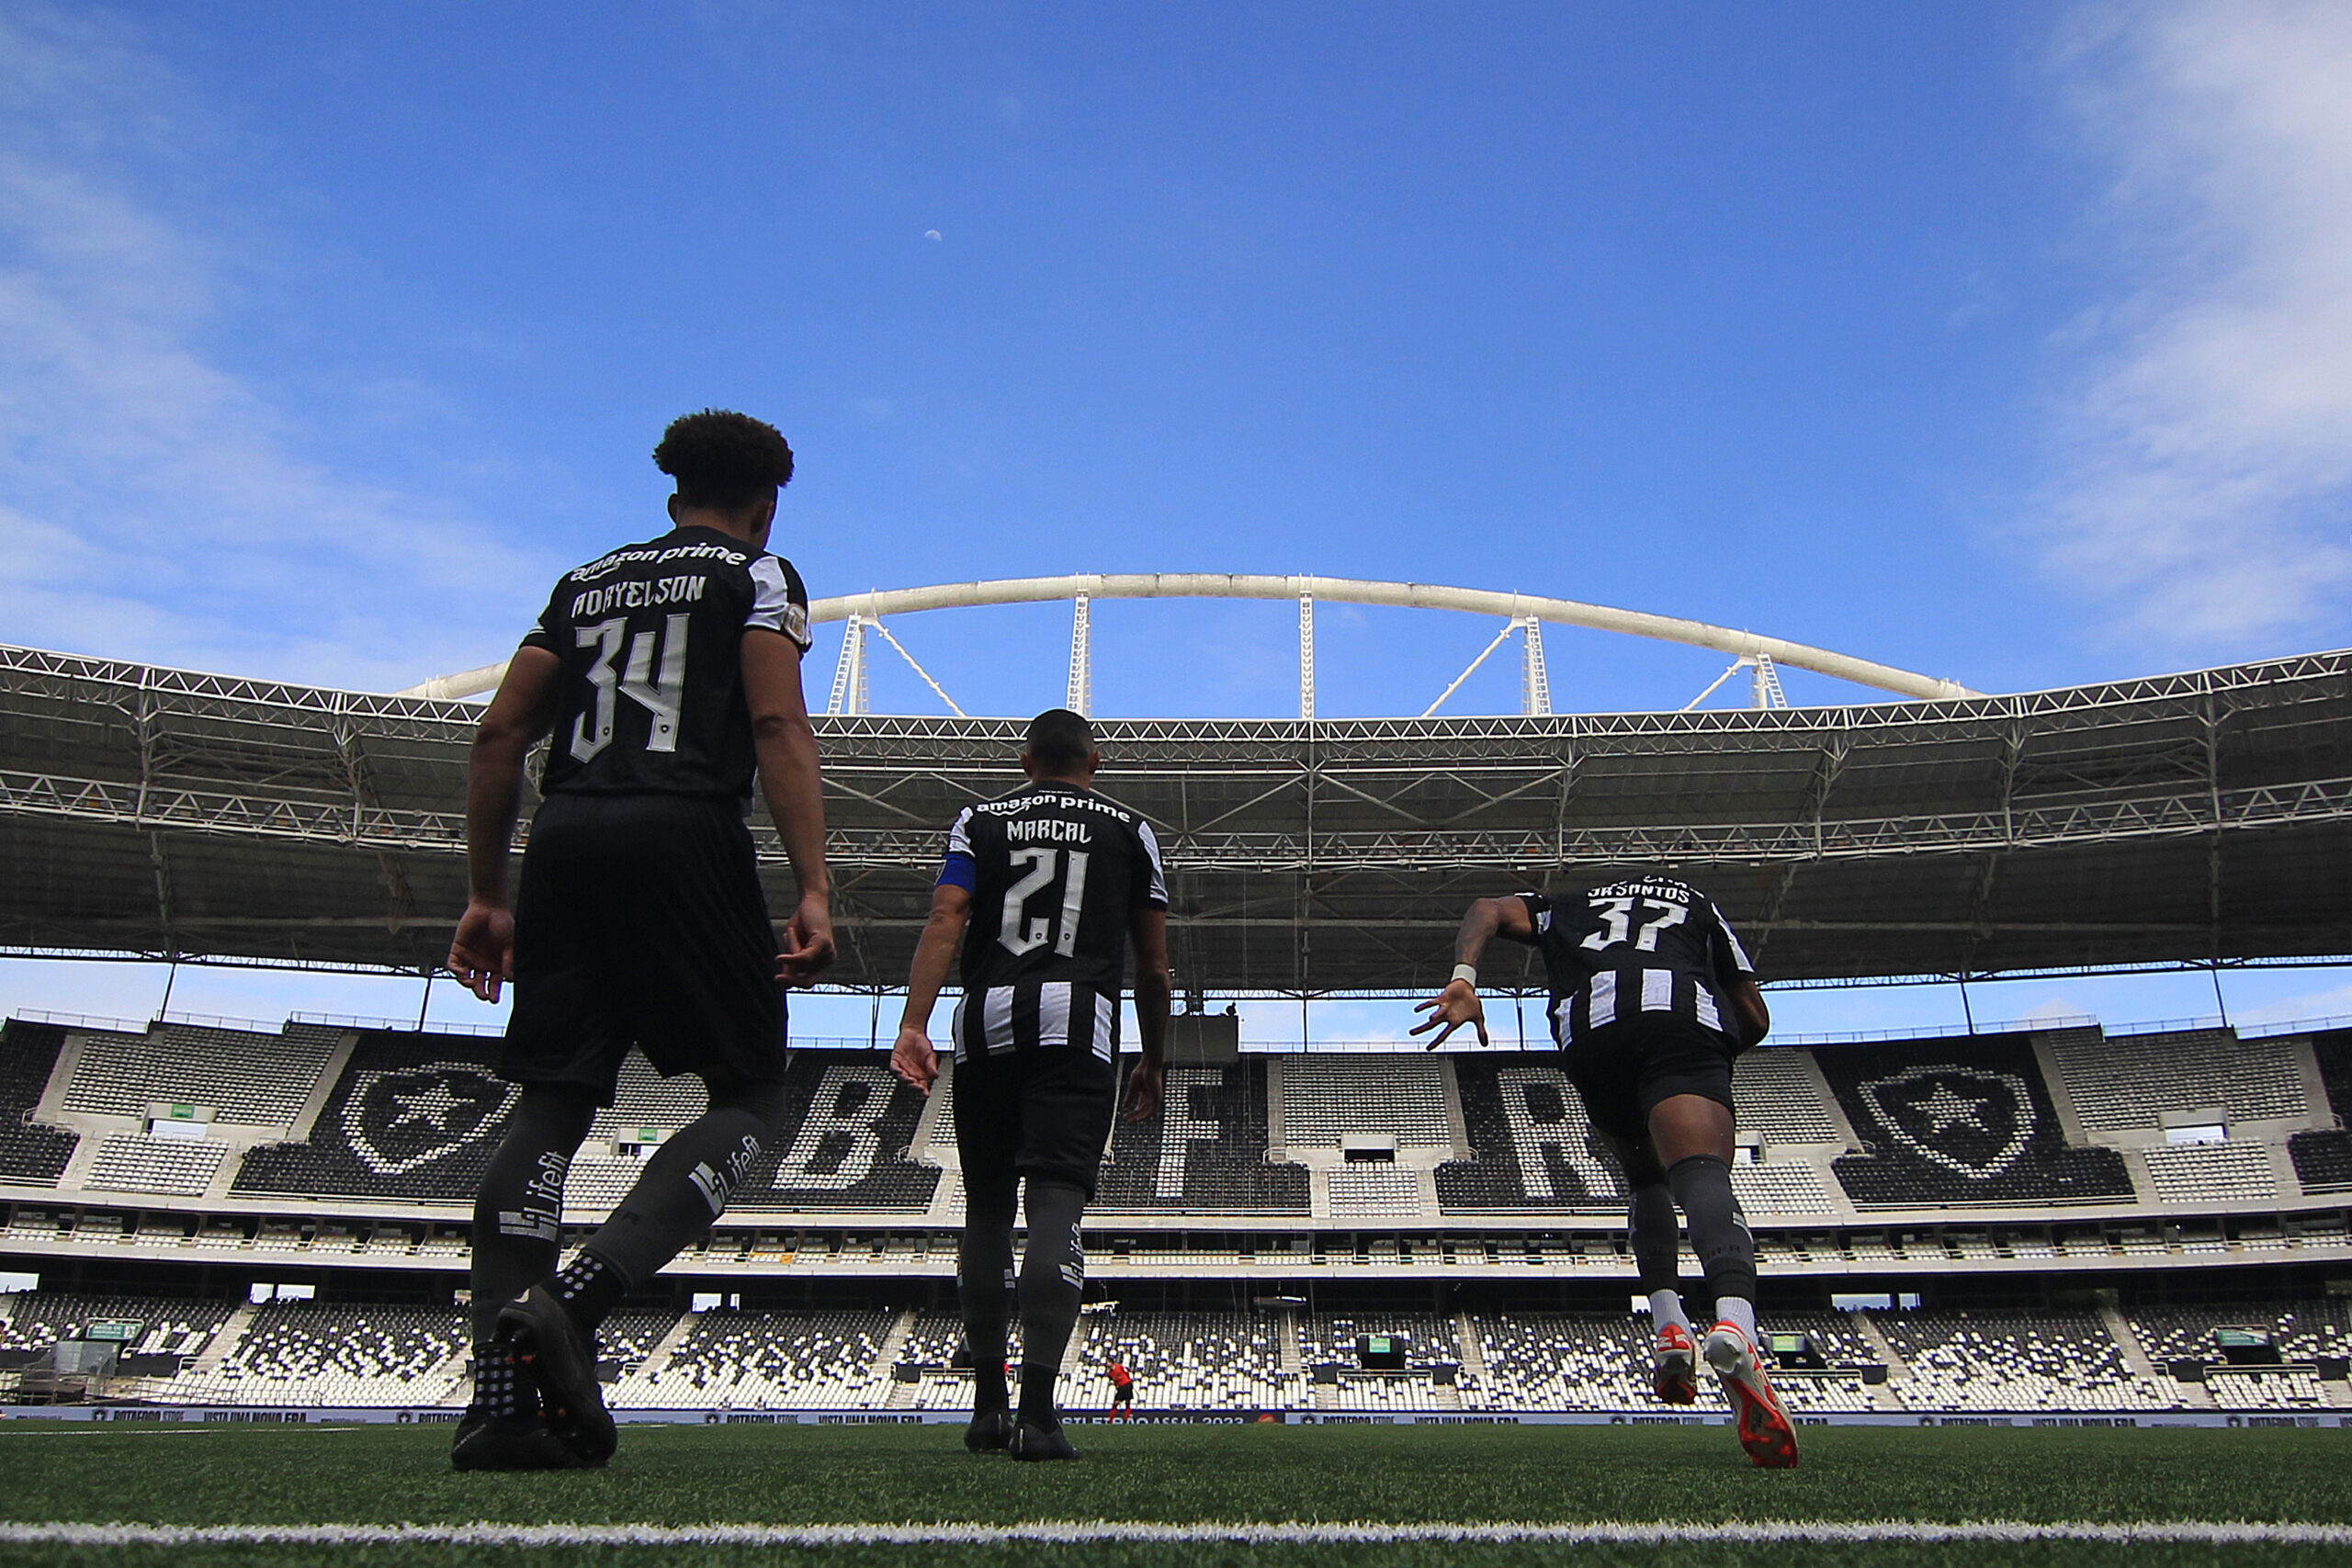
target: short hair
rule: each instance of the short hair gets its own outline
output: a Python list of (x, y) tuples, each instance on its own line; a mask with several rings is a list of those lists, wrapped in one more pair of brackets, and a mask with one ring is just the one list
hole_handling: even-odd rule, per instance
[(1023, 751), (1040, 764), (1050, 768), (1066, 769), (1082, 766), (1095, 749), (1095, 739), (1090, 723), (1085, 716), (1067, 708), (1048, 709), (1030, 721), (1024, 736)]
[(765, 501), (789, 481), (794, 470), (794, 456), (785, 438), (775, 426), (737, 412), (706, 409), (672, 421), (651, 456), (659, 470), (674, 478), (679, 502), (687, 506), (735, 510)]

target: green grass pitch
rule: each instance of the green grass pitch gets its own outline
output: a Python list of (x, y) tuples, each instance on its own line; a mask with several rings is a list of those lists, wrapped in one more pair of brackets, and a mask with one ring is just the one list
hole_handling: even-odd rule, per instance
[[(2352, 1526), (2352, 1431), (1806, 1427), (1802, 1466), (1783, 1473), (1752, 1470), (1720, 1427), (1139, 1427), (1072, 1428), (1087, 1457), (1076, 1465), (1026, 1465), (964, 1453), (956, 1427), (625, 1427), (621, 1453), (607, 1472), (514, 1476), (455, 1475), (447, 1466), (447, 1427), (143, 1428), (10, 1421), (0, 1428), (0, 1522), (204, 1526), (352, 1524), (775, 1525), (1107, 1520), (1146, 1523), (1511, 1523), (1836, 1521), (2250, 1522)], [(187, 1546), (0, 1544), (5, 1563), (336, 1564), (343, 1568), (538, 1562), (695, 1568), (771, 1563), (1143, 1568), (1216, 1562), (1266, 1568), (1464, 1564), (1713, 1565), (1755, 1562), (1991, 1568), (1994, 1564), (2345, 1563), (2352, 1548), (2314, 1544), (2024, 1542), (1254, 1542), (1190, 1540), (781, 1546), (560, 1544), (528, 1548), (413, 1542)]]

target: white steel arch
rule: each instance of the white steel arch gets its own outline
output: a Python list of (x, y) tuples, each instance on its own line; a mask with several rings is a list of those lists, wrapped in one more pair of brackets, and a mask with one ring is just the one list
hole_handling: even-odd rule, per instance
[[(1048, 602), (1168, 598), (1325, 602), (1493, 615), (1516, 622), (1579, 626), (1707, 649), (1734, 655), (1744, 662), (1790, 665), (1911, 699), (1943, 700), (1983, 695), (1951, 680), (1927, 676), (1832, 650), (1702, 622), (1553, 597), (1439, 585), (1309, 576), (1191, 573), (1068, 575), (950, 583), (834, 596), (812, 602), (811, 621), (822, 623), (856, 619), (870, 626), (887, 615), (945, 609)], [(504, 661), (422, 682), (399, 695), (447, 700), (493, 690), (506, 669)]]

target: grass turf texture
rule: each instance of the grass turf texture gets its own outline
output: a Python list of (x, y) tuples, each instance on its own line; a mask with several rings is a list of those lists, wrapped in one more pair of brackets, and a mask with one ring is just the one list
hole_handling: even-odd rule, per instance
[[(1170, 1427), (1072, 1429), (1087, 1458), (1076, 1465), (1026, 1466), (962, 1452), (956, 1427), (628, 1427), (612, 1470), (590, 1474), (458, 1475), (447, 1468), (447, 1427), (138, 1429), (14, 1423), (0, 1427), (0, 1519), (198, 1526), (471, 1522), (695, 1525), (1115, 1520), (1147, 1522), (1521, 1522), (1808, 1520), (2241, 1521), (2352, 1525), (2352, 1435), (2342, 1431), (1810, 1427), (1797, 1471), (1755, 1472), (1723, 1427)], [(1245, 1562), (1262, 1567), (1576, 1562), (1593, 1564), (2023, 1564), (2347, 1562), (2352, 1550), (2271, 1545), (2104, 1545), (2073, 1542), (1808, 1545), (1091, 1543), (1062, 1546), (1023, 1543), (753, 1549), (739, 1546), (499, 1548), (419, 1544), (168, 1548), (174, 1563), (363, 1564), (563, 1562), (685, 1566), (753, 1562), (1114, 1568)], [(167, 1549), (0, 1545), (0, 1562), (160, 1564)]]

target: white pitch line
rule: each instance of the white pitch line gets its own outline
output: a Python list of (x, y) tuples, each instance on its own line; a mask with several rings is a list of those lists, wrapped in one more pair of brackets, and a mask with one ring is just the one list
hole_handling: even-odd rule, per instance
[(421, 1545), (523, 1548), (722, 1546), (808, 1548), (842, 1546), (1136, 1543), (1155, 1544), (1210, 1543), (1336, 1545), (1432, 1542), (1468, 1544), (1767, 1544), (2066, 1542), (2352, 1546), (2352, 1527), (2312, 1524), (2184, 1521), (2117, 1524), (1986, 1520), (1945, 1524), (1888, 1519), (1852, 1521), (1508, 1523), (1201, 1523), (1174, 1525), (1106, 1521), (1043, 1521), (1001, 1526), (975, 1524), (705, 1525), (312, 1525), (190, 1527), (65, 1523), (0, 1524), (0, 1544), (91, 1547)]

